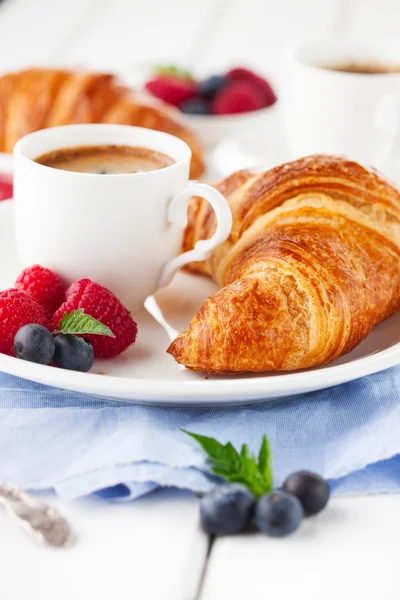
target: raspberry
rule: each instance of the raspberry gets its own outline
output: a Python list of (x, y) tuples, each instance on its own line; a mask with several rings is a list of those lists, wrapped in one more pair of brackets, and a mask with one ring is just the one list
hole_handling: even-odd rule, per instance
[(187, 100), (188, 100), (196, 96), (196, 84), (192, 81), (175, 77), (160, 76), (147, 82), (145, 88), (153, 95), (168, 103), (177, 107)]
[(49, 327), (49, 321), (43, 306), (39, 305), (33, 298), (24, 292), (16, 289), (9, 289), (4, 291), (0, 292), (0, 353), (14, 355), (14, 338), (19, 329), (25, 325), (34, 323)]
[(8, 199), (12, 197), (13, 193), (13, 188), (12, 179), (10, 176), (1, 174), (0, 177), (0, 201)]
[(240, 81), (234, 81), (230, 83), (219, 92), (212, 103), (212, 112), (215, 114), (230, 114), (247, 112), (257, 110), (264, 106), (264, 100), (262, 92), (250, 82)]
[(230, 70), (227, 74), (227, 78), (232, 81), (247, 81), (252, 83), (263, 93), (264, 99), (264, 106), (266, 107), (271, 105), (276, 102), (277, 98), (271, 86), (267, 80), (263, 78), (246, 68), (239, 67)]
[(137, 326), (127, 309), (112, 292), (89, 279), (81, 279), (70, 286), (66, 294), (66, 300), (59, 308), (53, 316), (53, 323), (56, 329), (65, 313), (69, 313), (73, 310), (83, 309), (85, 313), (91, 316), (110, 328), (116, 338), (99, 335), (83, 335), (89, 340), (93, 347), (95, 357), (111, 357), (116, 356), (128, 348), (136, 340)]
[(16, 288), (26, 292), (36, 300), (40, 304), (45, 307), (50, 319), (59, 306), (64, 302), (67, 286), (61, 278), (50, 270), (39, 265), (35, 265), (25, 269), (18, 277), (15, 284)]

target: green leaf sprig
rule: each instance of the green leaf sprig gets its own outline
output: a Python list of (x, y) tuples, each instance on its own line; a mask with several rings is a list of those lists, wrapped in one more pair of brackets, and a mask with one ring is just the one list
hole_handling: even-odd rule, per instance
[(186, 80), (191, 81), (193, 80), (193, 76), (188, 70), (178, 67), (174, 65), (155, 65), (152, 70), (156, 73), (160, 75), (168, 77), (168, 76)]
[(230, 442), (223, 445), (214, 438), (201, 435), (182, 429), (182, 431), (198, 442), (207, 455), (209, 460), (212, 464), (211, 471), (215, 474), (232, 483), (239, 483), (245, 486), (258, 498), (265, 494), (271, 492), (273, 485), (273, 476), (271, 462), (271, 453), (269, 441), (266, 435), (263, 436), (261, 445), (257, 459), (254, 454), (250, 454), (247, 444), (242, 445), (239, 453)]
[(59, 324), (59, 328), (52, 333), (56, 335), (60, 333), (67, 334), (83, 335), (88, 334), (103, 335), (115, 338), (115, 336), (111, 329), (89, 315), (85, 314), (83, 309), (76, 309), (78, 310), (73, 310), (69, 313), (65, 312), (63, 317)]

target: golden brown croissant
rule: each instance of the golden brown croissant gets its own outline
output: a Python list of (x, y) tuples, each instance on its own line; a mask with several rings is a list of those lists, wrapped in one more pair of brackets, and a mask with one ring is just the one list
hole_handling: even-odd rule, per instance
[[(232, 209), (234, 221), (231, 236), (205, 263), (192, 265), (192, 270), (211, 275), (222, 288), (206, 301), (191, 323), (189, 330), (179, 335), (167, 351), (190, 369), (213, 373), (258, 372), (270, 370), (292, 370), (315, 366), (332, 360), (350, 351), (365, 338), (374, 326), (400, 308), (400, 193), (375, 172), (343, 158), (326, 156), (310, 156), (263, 173), (238, 172), (217, 186), (227, 198)], [(183, 249), (191, 248), (198, 239), (210, 237), (215, 226), (213, 214), (206, 202), (198, 198), (192, 201)]]
[(179, 111), (149, 96), (133, 92), (121, 84), (112, 75), (106, 74), (47, 69), (29, 69), (24, 71), (3, 75), (0, 79), (0, 152), (11, 152), (15, 143), (23, 136), (38, 129), (73, 123), (111, 123), (133, 125), (167, 132), (184, 140), (192, 148), (191, 176), (196, 179), (204, 172), (203, 149), (195, 136), (184, 124)]

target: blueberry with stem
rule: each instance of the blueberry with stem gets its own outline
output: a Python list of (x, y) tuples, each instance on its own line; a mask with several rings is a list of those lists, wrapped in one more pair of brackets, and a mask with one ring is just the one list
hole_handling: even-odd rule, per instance
[(283, 537), (295, 531), (299, 526), (303, 517), (303, 510), (300, 502), (296, 497), (279, 490), (261, 497), (256, 506), (255, 513), (256, 526), (263, 532), (274, 537)]

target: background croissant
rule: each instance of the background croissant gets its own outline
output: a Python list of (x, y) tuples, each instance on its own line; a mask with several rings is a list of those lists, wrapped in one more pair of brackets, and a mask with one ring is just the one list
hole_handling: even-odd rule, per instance
[[(330, 361), (350, 351), (365, 338), (374, 326), (400, 308), (400, 193), (375, 172), (342, 158), (325, 156), (311, 156), (262, 173), (238, 172), (217, 186), (227, 198), (233, 211), (234, 224), (230, 238), (204, 263), (192, 265), (192, 270), (212, 276), (222, 288), (206, 301), (186, 331), (173, 342), (168, 350), (176, 360), (191, 369), (214, 373), (302, 369)], [(215, 226), (213, 214), (206, 202), (196, 197), (192, 202), (183, 250), (191, 248), (198, 239), (209, 237)]]
[(150, 97), (131, 91), (110, 74), (105, 74), (47, 69), (30, 69), (0, 76), (0, 152), (12, 152), (13, 146), (22, 136), (39, 129), (73, 123), (111, 123), (133, 125), (167, 132), (184, 140), (192, 148), (191, 177), (196, 179), (204, 172), (203, 152), (202, 147), (190, 130), (185, 126), (178, 111)]

